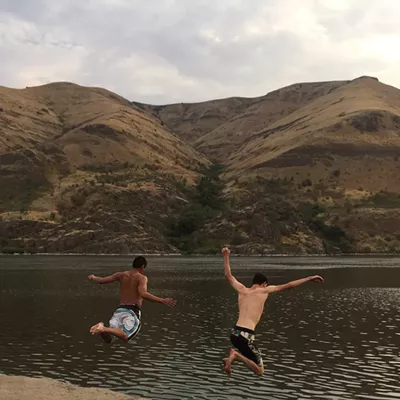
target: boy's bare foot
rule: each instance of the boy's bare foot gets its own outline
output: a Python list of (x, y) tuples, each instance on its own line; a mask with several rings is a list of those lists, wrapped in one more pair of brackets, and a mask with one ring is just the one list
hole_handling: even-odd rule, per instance
[(229, 358), (225, 358), (223, 359), (224, 365), (224, 369), (225, 373), (229, 376), (231, 376), (231, 361), (230, 363)]
[(104, 324), (101, 322), (91, 327), (90, 332), (93, 335), (97, 334), (102, 332), (104, 328)]
[(224, 370), (227, 374), (227, 375), (231, 376), (231, 365), (235, 358), (236, 351), (235, 350), (231, 348), (229, 353), (229, 357), (228, 358), (224, 358)]

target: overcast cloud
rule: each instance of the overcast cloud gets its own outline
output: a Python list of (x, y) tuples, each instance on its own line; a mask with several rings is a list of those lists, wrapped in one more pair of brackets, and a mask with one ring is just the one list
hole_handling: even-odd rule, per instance
[(56, 81), (68, 81), (84, 85), (105, 87), (122, 95), (128, 99), (156, 104), (206, 100), (237, 95), (244, 96), (257, 96), (286, 85), (302, 81), (352, 79), (362, 75), (376, 76), (383, 82), (400, 87), (400, 0), (141, 0), (0, 0), (0, 85), (20, 88)]

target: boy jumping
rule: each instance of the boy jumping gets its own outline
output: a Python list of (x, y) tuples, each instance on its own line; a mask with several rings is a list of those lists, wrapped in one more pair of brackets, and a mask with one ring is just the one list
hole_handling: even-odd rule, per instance
[(273, 286), (268, 284), (268, 280), (266, 276), (260, 273), (256, 273), (253, 279), (253, 285), (249, 288), (238, 282), (231, 272), (229, 261), (230, 250), (223, 247), (222, 252), (224, 259), (224, 266), (226, 278), (232, 287), (238, 292), (239, 314), (239, 318), (236, 324), (231, 331), (230, 340), (235, 349), (231, 349), (228, 358), (224, 358), (224, 370), (230, 377), (232, 363), (237, 360), (242, 362), (243, 364), (257, 375), (263, 375), (264, 369), (263, 363), (260, 352), (254, 343), (255, 339), (255, 329), (260, 320), (264, 307), (265, 303), (268, 298), (269, 294), (279, 292), (288, 289), (293, 288), (310, 281), (323, 282), (323, 278), (319, 276), (312, 276), (287, 283), (288, 284)]
[(171, 298), (162, 298), (154, 296), (147, 291), (147, 286), (148, 278), (143, 274), (147, 264), (145, 257), (139, 256), (134, 259), (131, 271), (119, 272), (107, 277), (101, 278), (91, 274), (88, 279), (100, 284), (106, 284), (116, 282), (120, 282), (120, 305), (114, 313), (109, 323), (109, 327), (105, 327), (102, 321), (91, 327), (90, 332), (93, 335), (100, 334), (104, 342), (110, 344), (115, 337), (127, 342), (138, 334), (141, 328), (141, 308), (143, 300), (147, 300), (164, 304), (174, 308), (176, 301)]

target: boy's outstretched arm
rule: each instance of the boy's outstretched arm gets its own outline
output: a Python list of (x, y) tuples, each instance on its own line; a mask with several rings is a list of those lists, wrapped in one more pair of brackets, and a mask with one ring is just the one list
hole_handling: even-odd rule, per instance
[(309, 277), (296, 280), (287, 283), (282, 285), (268, 285), (266, 289), (267, 293), (273, 293), (283, 291), (285, 290), (294, 288), (308, 282), (312, 281), (320, 283), (321, 283), (325, 280), (320, 276), (316, 275), (314, 276), (309, 276)]
[(230, 250), (226, 247), (222, 249), (222, 253), (224, 258), (224, 264), (225, 276), (228, 281), (233, 288), (238, 291), (239, 291), (245, 288), (245, 286), (241, 283), (232, 275), (229, 260)]
[(102, 278), (103, 277), (98, 277), (94, 275), (93, 274), (88, 276), (88, 279), (97, 283), (102, 284), (106, 284), (118, 281), (120, 281), (120, 279), (123, 274), (123, 272), (117, 272), (112, 275)]
[(176, 300), (175, 300), (171, 298), (161, 298), (153, 295), (148, 292), (147, 287), (148, 278), (146, 276), (142, 276), (140, 280), (138, 287), (138, 292), (140, 296), (144, 299), (149, 301), (156, 302), (167, 305), (170, 307), (174, 307), (176, 304)]

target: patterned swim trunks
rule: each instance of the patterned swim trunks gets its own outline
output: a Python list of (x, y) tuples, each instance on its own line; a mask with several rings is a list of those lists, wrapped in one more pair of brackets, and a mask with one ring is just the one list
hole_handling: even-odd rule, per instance
[(112, 317), (109, 322), (110, 328), (114, 328), (123, 330), (128, 337), (128, 341), (129, 340), (136, 336), (139, 332), (141, 328), (141, 311), (139, 307), (135, 305), (125, 304), (121, 304), (114, 313)]
[(255, 334), (252, 330), (238, 326), (234, 326), (231, 331), (230, 339), (233, 346), (244, 356), (254, 362), (261, 367), (263, 366), (263, 361), (261, 355), (261, 353), (254, 343), (255, 339)]

